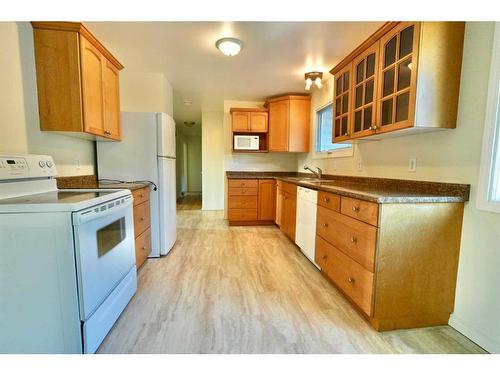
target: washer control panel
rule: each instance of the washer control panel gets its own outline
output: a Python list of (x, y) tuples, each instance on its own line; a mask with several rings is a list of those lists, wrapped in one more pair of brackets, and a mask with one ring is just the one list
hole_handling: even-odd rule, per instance
[(23, 178), (52, 177), (56, 176), (57, 172), (55, 165), (51, 156), (43, 155), (0, 155), (0, 180), (16, 179)]

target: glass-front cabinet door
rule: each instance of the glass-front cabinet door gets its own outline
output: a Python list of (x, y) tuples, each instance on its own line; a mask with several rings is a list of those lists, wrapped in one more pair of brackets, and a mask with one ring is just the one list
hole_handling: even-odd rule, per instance
[(378, 87), (377, 132), (383, 132), (412, 127), (414, 123), (415, 97), (420, 29), (420, 22), (402, 22), (380, 39), (379, 80)]
[(333, 142), (339, 142), (345, 140), (350, 139), (350, 129), (351, 125), (350, 112), (350, 101), (352, 100), (351, 89), (351, 70), (352, 64), (350, 63), (336, 74), (335, 73), (334, 102), (333, 131)]
[(376, 91), (378, 75), (377, 76), (379, 46), (379, 42), (377, 42), (358, 57), (353, 60), (353, 69), (352, 91), (353, 95), (352, 106), (352, 126), (351, 137), (354, 138), (365, 136), (374, 133), (376, 129)]

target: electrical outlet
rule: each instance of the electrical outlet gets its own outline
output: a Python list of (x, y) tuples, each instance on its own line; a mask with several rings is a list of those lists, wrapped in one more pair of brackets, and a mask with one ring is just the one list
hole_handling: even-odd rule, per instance
[(81, 168), (80, 164), (80, 160), (78, 159), (77, 158), (74, 162), (75, 164), (75, 168), (79, 170)]
[(416, 172), (417, 163), (417, 159), (415, 158), (410, 158), (409, 160), (409, 164), (408, 171), (414, 173), (412, 172)]
[(357, 169), (358, 171), (362, 171), (363, 169), (363, 163), (361, 158), (358, 158), (357, 161)]
[(332, 167), (335, 172), (337, 169), (337, 162), (334, 158), (332, 162)]

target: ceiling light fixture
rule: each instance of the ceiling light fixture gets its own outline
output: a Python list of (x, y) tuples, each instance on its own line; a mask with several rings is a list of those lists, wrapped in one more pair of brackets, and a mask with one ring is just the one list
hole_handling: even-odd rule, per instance
[(322, 84), (322, 80), (323, 72), (314, 71), (312, 72), (305, 73), (305, 79), (306, 83), (305, 86), (305, 90), (310, 90), (311, 87), (313, 83), (314, 82), (318, 88), (319, 89), (321, 89), (323, 85)]
[(243, 45), (242, 41), (236, 38), (222, 38), (218, 40), (217, 40), (215, 44), (216, 46), (224, 55), (229, 56), (234, 56), (238, 54), (241, 50), (243, 46)]
[(189, 128), (194, 126), (196, 123), (193, 121), (184, 121), (184, 125), (187, 127), (189, 127)]

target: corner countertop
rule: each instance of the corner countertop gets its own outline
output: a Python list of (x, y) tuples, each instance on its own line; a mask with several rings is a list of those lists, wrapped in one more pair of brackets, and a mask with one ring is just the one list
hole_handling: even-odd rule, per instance
[(134, 182), (112, 183), (105, 183), (101, 182), (97, 185), (99, 189), (127, 189), (132, 191), (148, 187), (152, 184), (148, 182)]
[(228, 179), (272, 178), (304, 187), (349, 197), (383, 204), (392, 203), (452, 203), (469, 201), (470, 185), (462, 184), (421, 181), (364, 177), (332, 175), (326, 175), (320, 180), (316, 179), (310, 174), (294, 172), (253, 172), (229, 171), (225, 173)]

